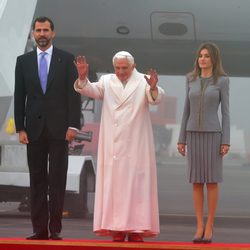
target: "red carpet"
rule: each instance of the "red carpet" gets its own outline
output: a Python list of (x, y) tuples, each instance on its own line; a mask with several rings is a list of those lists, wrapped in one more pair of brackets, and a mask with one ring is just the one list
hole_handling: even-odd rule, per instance
[(200, 249), (209, 250), (250, 250), (250, 244), (232, 244), (214, 243), (205, 245), (203, 244), (181, 243), (179, 242), (154, 242), (134, 243), (130, 243), (126, 242), (122, 243), (115, 243), (110, 241), (78, 240), (49, 241), (30, 241), (23, 239), (13, 239), (7, 238), (5, 239), (0, 239), (0, 250), (63, 250), (123, 250), (136, 250), (140, 249), (151, 250), (165, 249), (170, 250), (187, 250), (191, 249), (196, 250)]

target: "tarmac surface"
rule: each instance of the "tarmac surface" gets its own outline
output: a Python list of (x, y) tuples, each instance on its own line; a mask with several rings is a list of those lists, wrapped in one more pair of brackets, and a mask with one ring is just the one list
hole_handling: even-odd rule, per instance
[[(183, 159), (175, 160), (158, 157), (158, 184), (159, 198), (160, 220), (160, 233), (158, 237), (145, 239), (150, 242), (156, 241), (173, 242), (191, 242), (195, 231), (195, 220), (192, 202), (192, 187), (186, 180), (185, 163)], [(249, 194), (250, 166), (243, 166), (242, 162), (236, 161), (231, 159), (226, 161), (224, 168), (224, 180), (220, 187), (220, 196), (218, 209), (214, 227), (214, 233), (213, 242), (222, 243), (250, 243), (250, 198)], [(18, 207), (19, 203), (11, 202), (2, 202), (0, 205), (0, 238), (24, 238), (32, 233), (32, 228), (29, 215), (29, 212), (19, 212)], [(108, 240), (108, 238), (99, 237), (94, 234), (92, 230), (94, 198), (94, 193), (89, 193), (88, 198), (88, 205), (89, 213), (87, 217), (83, 218), (75, 218), (66, 214), (63, 219), (63, 226), (62, 235), (64, 239), (79, 239), (86, 240), (90, 239), (103, 240)]]
[[(165, 214), (160, 216), (160, 233), (158, 237), (145, 239), (145, 241), (152, 242), (156, 241), (167, 242), (191, 242), (195, 229), (195, 220), (194, 216), (184, 215)], [(213, 242), (222, 243), (250, 243), (250, 217), (216, 217)], [(29, 216), (29, 213), (16, 211), (16, 204), (1, 204), (0, 219), (0, 238), (24, 238), (32, 233), (32, 228)], [(94, 234), (92, 230), (93, 216), (94, 215), (90, 214), (85, 218), (72, 218), (65, 216), (63, 219), (63, 226), (62, 235), (64, 239), (69, 239), (94, 240), (92, 239), (101, 240), (109, 240), (109, 238), (99, 237)], [(4, 207), (8, 208), (8, 210), (4, 210)]]

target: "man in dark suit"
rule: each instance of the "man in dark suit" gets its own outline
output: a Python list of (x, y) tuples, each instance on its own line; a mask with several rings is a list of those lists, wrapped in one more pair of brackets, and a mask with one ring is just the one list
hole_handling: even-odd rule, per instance
[(15, 77), (14, 109), (16, 130), (19, 134), (19, 141), (24, 144), (27, 144), (27, 154), (30, 178), (31, 217), (33, 228), (33, 235), (26, 238), (31, 240), (42, 239), (49, 239), (58, 240), (62, 239), (61, 234), (61, 225), (68, 164), (68, 142), (73, 140), (80, 126), (80, 114), (81, 110), (80, 95), (75, 92), (73, 88), (73, 83), (77, 77), (77, 73), (73, 62), (74, 56), (53, 46), (52, 41), (55, 35), (53, 22), (48, 17), (38, 17), (33, 24), (33, 35), (38, 47), (33, 51), (18, 57), (16, 62)]

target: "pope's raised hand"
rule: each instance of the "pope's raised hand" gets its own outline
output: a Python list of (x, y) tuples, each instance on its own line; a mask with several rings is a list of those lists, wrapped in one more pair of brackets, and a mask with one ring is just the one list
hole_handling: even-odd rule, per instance
[(85, 56), (77, 56), (74, 62), (75, 65), (77, 69), (78, 73), (78, 78), (81, 80), (85, 80), (87, 78), (88, 74), (88, 68), (89, 66), (86, 61)]
[(150, 86), (151, 89), (155, 89), (158, 81), (158, 76), (156, 70), (152, 69), (151, 68), (148, 72), (149, 78), (146, 74), (144, 77), (145, 78), (147, 82)]

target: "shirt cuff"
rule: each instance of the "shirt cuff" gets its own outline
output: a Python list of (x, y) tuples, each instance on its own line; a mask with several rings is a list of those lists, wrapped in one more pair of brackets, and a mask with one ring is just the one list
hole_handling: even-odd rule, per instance
[(79, 130), (79, 129), (72, 127), (68, 127), (68, 129), (70, 129), (74, 130), (78, 132)]

